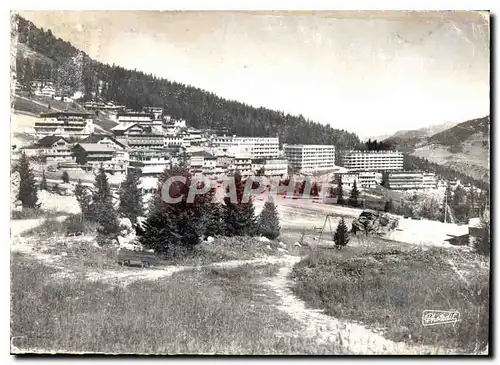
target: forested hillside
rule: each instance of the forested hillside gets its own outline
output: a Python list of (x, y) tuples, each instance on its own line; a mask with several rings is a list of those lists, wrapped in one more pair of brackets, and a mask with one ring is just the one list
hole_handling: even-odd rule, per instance
[[(85, 99), (97, 97), (123, 104), (132, 109), (140, 109), (145, 106), (163, 106), (171, 117), (186, 119), (191, 126), (199, 128), (226, 128), (230, 134), (246, 136), (279, 136), (282, 143), (334, 144), (339, 149), (359, 148), (361, 144), (357, 134), (332, 128), (309, 120), (301, 115), (295, 116), (264, 108), (256, 108), (236, 101), (226, 100), (201, 89), (174, 82), (135, 70), (129, 70), (113, 65), (104, 64), (91, 59), (68, 42), (54, 36), (50, 30), (46, 31), (21, 17), (16, 15), (15, 20), (17, 27), (17, 41), (21, 44), (16, 59), (16, 74), (18, 80), (28, 90), (31, 80), (39, 78), (51, 79), (60, 90), (76, 91), (81, 90), (85, 95)], [(31, 52), (26, 52), (27, 47)]]

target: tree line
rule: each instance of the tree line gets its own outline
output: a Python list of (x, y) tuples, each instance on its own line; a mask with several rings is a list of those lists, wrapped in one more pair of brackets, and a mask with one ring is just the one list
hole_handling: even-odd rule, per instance
[(357, 134), (334, 128), (310, 120), (301, 115), (297, 116), (261, 107), (257, 108), (232, 100), (227, 100), (217, 96), (213, 93), (180, 83), (174, 82), (135, 70), (130, 70), (114, 65), (103, 64), (94, 60), (68, 43), (56, 37), (48, 30), (39, 29), (32, 23), (17, 15), (17, 24), (18, 42), (25, 44), (31, 49), (45, 56), (50, 62), (41, 57), (37, 58), (25, 58), (21, 52), (17, 53), (16, 66), (17, 79), (28, 87), (32, 80), (39, 78), (49, 79), (61, 88), (76, 90), (81, 88), (87, 100), (96, 97), (116, 102), (134, 110), (140, 110), (145, 106), (161, 106), (174, 118), (181, 118), (187, 120), (191, 126), (196, 128), (227, 129), (228, 133), (246, 136), (278, 136), (281, 143), (296, 144), (304, 143), (317, 144), (334, 144), (338, 150), (358, 148), (362, 145)]

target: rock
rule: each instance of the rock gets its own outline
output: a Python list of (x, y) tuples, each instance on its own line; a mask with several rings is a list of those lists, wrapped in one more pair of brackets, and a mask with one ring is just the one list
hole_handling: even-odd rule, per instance
[(215, 242), (214, 241), (215, 239), (213, 237), (209, 236), (206, 238), (206, 242), (209, 243)]
[(302, 246), (299, 242), (295, 242), (293, 246), (296, 247), (302, 247)]
[(101, 248), (99, 244), (95, 241), (93, 241), (92, 246), (97, 248)]
[(280, 241), (279, 243), (278, 243), (280, 247), (286, 249), (286, 245), (284, 243)]
[(271, 250), (272, 249), (270, 245), (268, 245), (265, 247), (269, 250)]
[(119, 225), (121, 229), (126, 229), (131, 232), (133, 231), (133, 227), (131, 222), (129, 218), (120, 218), (119, 221)]
[(259, 241), (264, 242), (269, 242), (271, 241), (267, 238), (263, 236), (259, 238)]
[(279, 249), (278, 247), (278, 251), (281, 252), (287, 252), (287, 250), (280, 247)]

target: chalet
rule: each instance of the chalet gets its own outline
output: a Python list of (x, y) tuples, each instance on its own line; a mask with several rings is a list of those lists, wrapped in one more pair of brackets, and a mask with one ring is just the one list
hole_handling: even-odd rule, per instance
[(48, 161), (73, 161), (74, 159), (71, 151), (72, 145), (68, 140), (61, 136), (46, 136), (41, 139), (34, 144), (38, 147), (39, 156), (44, 158)]
[(115, 149), (104, 144), (92, 143), (78, 143), (73, 147), (72, 151), (75, 157), (75, 162), (79, 164), (83, 170), (90, 171), (96, 171), (102, 167), (106, 172), (114, 174), (115, 173), (126, 173), (126, 161), (123, 161), (117, 158), (117, 152)]
[(111, 129), (111, 130), (116, 137), (120, 137), (124, 136), (127, 137), (130, 135), (138, 135), (144, 133), (145, 133), (146, 129), (138, 123), (134, 122), (122, 122), (116, 126)]
[(94, 132), (93, 115), (94, 114), (88, 113), (65, 111), (60, 112), (42, 113), (39, 121), (35, 122), (34, 130), (36, 135), (40, 137), (58, 135), (64, 137), (85, 137)]

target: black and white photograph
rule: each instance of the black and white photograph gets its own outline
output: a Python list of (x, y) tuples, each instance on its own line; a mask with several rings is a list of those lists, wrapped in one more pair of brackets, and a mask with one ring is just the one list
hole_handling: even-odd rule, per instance
[(10, 10), (10, 280), (10, 335), (10, 354), (198, 355), (462, 355), (491, 356), (490, 193), (490, 11), (206, 10)]

